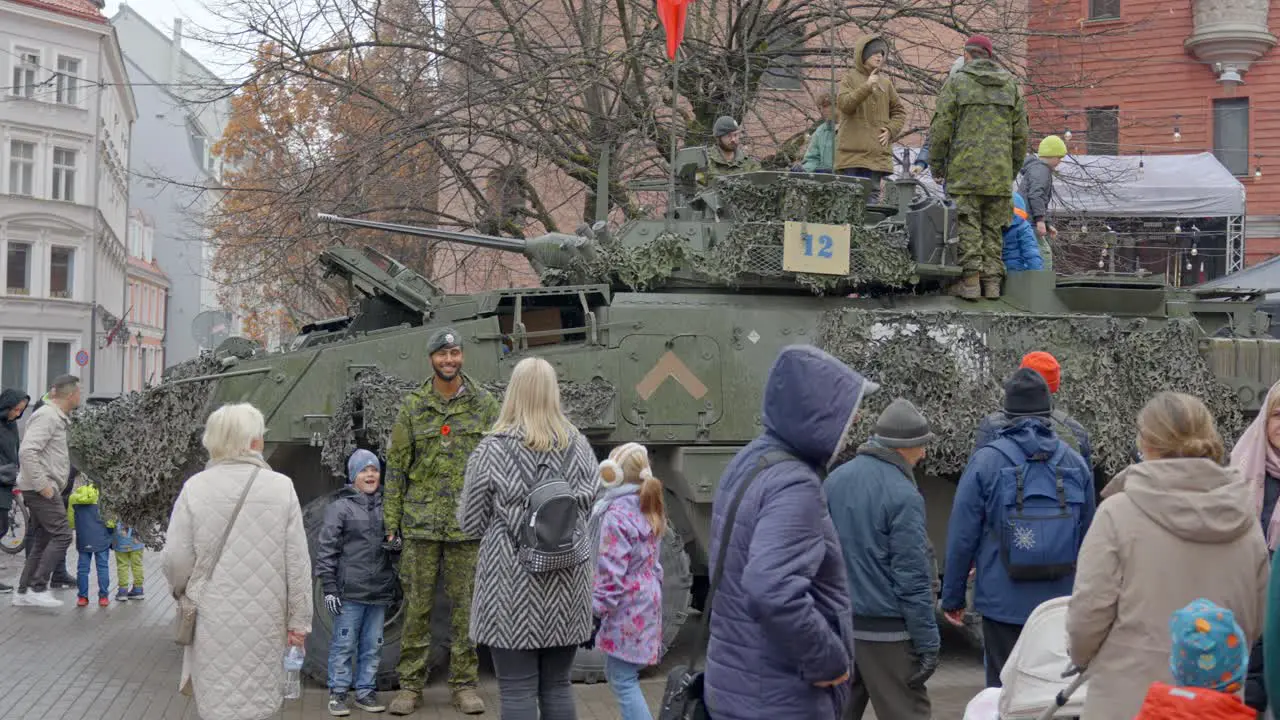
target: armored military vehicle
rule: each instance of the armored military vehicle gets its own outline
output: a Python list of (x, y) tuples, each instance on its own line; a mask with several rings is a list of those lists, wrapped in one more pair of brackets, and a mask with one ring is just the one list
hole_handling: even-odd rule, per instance
[[(518, 360), (536, 353), (558, 369), (567, 412), (602, 456), (622, 441), (644, 442), (666, 490), (671, 526), (661, 557), (666, 571), (664, 635), (669, 644), (706, 589), (709, 512), (717, 481), (732, 456), (762, 430), (760, 409), (766, 372), (781, 348), (798, 342), (822, 347), (883, 385), (850, 432), (860, 439), (879, 410), (898, 394), (914, 400), (940, 436), (919, 472), (938, 558), (944, 558), (945, 530), (954, 491), (981, 417), (1001, 405), (1001, 381), (1030, 349), (1051, 350), (1063, 364), (1058, 401), (1091, 431), (1100, 478), (1128, 464), (1135, 414), (1149, 396), (1162, 388), (1192, 392), (1209, 401), (1227, 437), (1237, 433), (1280, 371), (1280, 342), (1268, 336), (1269, 318), (1246, 293), (1205, 294), (1168, 287), (1160, 280), (1112, 274), (1059, 278), (1048, 272), (1010, 273), (1001, 300), (964, 301), (938, 292), (943, 283), (956, 276), (954, 207), (909, 179), (892, 181), (881, 202), (865, 202), (872, 189), (865, 181), (834, 176), (760, 172), (719, 179), (709, 191), (693, 187), (692, 178), (706, 158), (687, 151), (680, 157), (678, 202), (666, 218), (633, 220), (612, 232), (601, 220), (571, 235), (554, 233), (526, 241), (325, 215), (327, 222), (525, 254), (542, 285), (452, 296), (396, 260), (369, 248), (334, 247), (320, 258), (330, 276), (359, 304), (351, 315), (307, 325), (287, 351), (267, 353), (244, 339), (230, 339), (212, 355), (178, 369), (156, 388), (120, 401), (77, 423), (72, 442), (80, 462), (107, 486), (108, 510), (163, 526), (182, 479), (200, 468), (199, 427), (207, 412), (222, 402), (250, 401), (268, 417), (267, 460), (295, 480), (311, 539), (332, 491), (341, 486), (345, 457), (358, 446), (385, 451), (396, 406), (405, 391), (431, 377), (425, 343), (435, 328), (452, 325), (464, 339), (466, 372), (498, 393)], [(322, 679), (331, 623), (318, 590), (315, 629), (307, 656), (309, 672)], [(387, 627), (383, 678), (392, 683), (402, 617), (393, 611)], [(602, 657), (583, 651), (574, 674), (579, 681), (603, 680)]]

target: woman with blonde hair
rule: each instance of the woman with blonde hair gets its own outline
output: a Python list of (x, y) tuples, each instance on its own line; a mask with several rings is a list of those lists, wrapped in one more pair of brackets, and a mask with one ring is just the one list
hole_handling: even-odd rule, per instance
[(600, 465), (600, 476), (606, 491), (593, 510), (592, 524), (596, 547), (593, 610), (598, 625), (593, 644), (606, 656), (606, 674), (608, 683), (618, 702), (622, 720), (652, 720), (638, 680), (640, 670), (659, 661), (662, 649), (662, 595), (663, 569), (660, 562), (660, 545), (667, 526), (661, 482), (652, 474), (646, 447), (634, 442), (617, 446)]
[(463, 532), (481, 539), (476, 569), (471, 619), (471, 640), (489, 646), (499, 684), (501, 716), (504, 720), (575, 720), (577, 714), (569, 676), (577, 647), (590, 637), (592, 627), (589, 552), (567, 566), (541, 571), (532, 570), (522, 560), (517, 536), (525, 523), (531, 491), (545, 482), (562, 481), (584, 526), (599, 485), (595, 458), (588, 442), (563, 413), (555, 369), (543, 359), (530, 356), (514, 367), (496, 424), (469, 457), (456, 518)]
[(288, 646), (303, 646), (312, 624), (311, 564), (300, 507), (291, 478), (271, 470), (263, 458), (265, 423), (262, 413), (248, 403), (224, 405), (208, 417), (202, 443), (211, 457), (205, 469), (185, 482), (173, 508), (162, 556), (163, 570), (175, 598), (185, 596), (198, 608), (193, 640), (184, 650), (180, 690), (194, 695), (199, 716), (205, 720), (260, 720), (277, 715), (282, 704), (282, 658)]
[(1223, 466), (1224, 447), (1211, 413), (1197, 397), (1164, 391), (1149, 401), (1139, 414), (1137, 443), (1141, 461), (1123, 470), (1102, 491), (1103, 498), (1081, 548), (1067, 620), (1070, 657), (1076, 665), (1088, 668), (1089, 691), (1082, 716), (1095, 720), (1129, 720), (1137, 714), (1150, 684), (1157, 681), (1172, 684), (1170, 619), (1174, 612), (1198, 599), (1204, 598), (1232, 611), (1251, 644), (1263, 630), (1269, 555), (1254, 511), (1253, 490), (1239, 469)]

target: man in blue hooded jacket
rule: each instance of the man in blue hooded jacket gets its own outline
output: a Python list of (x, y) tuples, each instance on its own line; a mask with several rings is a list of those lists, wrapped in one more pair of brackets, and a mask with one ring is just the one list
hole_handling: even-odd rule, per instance
[[(853, 660), (852, 611), (842, 550), (828, 511), (820, 479), (839, 454), (862, 399), (878, 387), (828, 354), (808, 345), (783, 348), (770, 370), (764, 392), (762, 416), (764, 431), (734, 457), (720, 480), (713, 503), (710, 552), (712, 577), (724, 534), (727, 510), (742, 483), (754, 476), (742, 500), (729, 536), (721, 581), (712, 602), (705, 674), (705, 696), (710, 716), (718, 720), (775, 720), (779, 718), (838, 720), (848, 701)], [(780, 451), (790, 456), (755, 472), (762, 459)]]
[[(982, 615), (987, 687), (1001, 687), (1000, 674), (1023, 628), (1034, 609), (1047, 600), (1072, 594), (1074, 571), (1046, 580), (1014, 580), (1003, 559), (1011, 548), (1001, 545), (1012, 504), (1017, 500), (1017, 477), (1031, 478), (1029, 462), (1034, 458), (1048, 458), (1063, 481), (1065, 497), (1074, 516), (1074, 548), (1068, 548), (1073, 561), (1094, 515), (1096, 499), (1092, 472), (1082, 456), (1056, 435), (1051, 422), (1052, 405), (1049, 387), (1043, 376), (1030, 368), (1019, 368), (1005, 384), (1004, 411), (1011, 423), (999, 431), (996, 440), (976, 449), (961, 477), (949, 521), (941, 606), (950, 624), (963, 626), (969, 570), (976, 565), (974, 609)], [(1034, 547), (1036, 538), (1018, 536), (1019, 549)], [(1009, 454), (1024, 454), (1021, 463)]]

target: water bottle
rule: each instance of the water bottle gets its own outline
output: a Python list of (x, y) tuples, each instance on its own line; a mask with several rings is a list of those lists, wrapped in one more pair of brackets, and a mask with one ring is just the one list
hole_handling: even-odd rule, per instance
[(285, 674), (283, 688), (283, 697), (288, 700), (301, 698), (301, 682), (300, 678), (305, 652), (301, 646), (289, 646), (284, 656), (283, 663)]

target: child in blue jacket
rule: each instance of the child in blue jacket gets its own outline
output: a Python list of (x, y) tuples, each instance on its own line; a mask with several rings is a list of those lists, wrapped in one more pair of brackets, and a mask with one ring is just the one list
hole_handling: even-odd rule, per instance
[(1014, 213), (1011, 224), (1004, 230), (1002, 258), (1008, 272), (1043, 269), (1043, 262), (1034, 226), (1030, 221), (1026, 201), (1020, 193), (1013, 193)]
[(75, 540), (79, 556), (77, 579), (78, 591), (77, 606), (84, 607), (88, 605), (89, 577), (91, 562), (96, 565), (98, 588), (98, 603), (101, 608), (109, 605), (109, 560), (112, 535), (101, 515), (99, 505), (99, 491), (92, 483), (81, 486), (72, 492), (69, 499), (68, 518), (70, 527), (75, 530)]
[[(116, 601), (141, 600), (145, 598), (143, 587), (144, 578), (143, 563), (143, 553), (145, 546), (137, 537), (133, 528), (122, 524), (115, 524), (113, 543), (116, 559), (118, 589), (116, 596)], [(113, 525), (109, 522), (108, 527)]]

